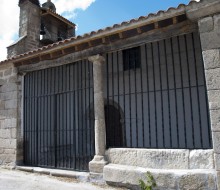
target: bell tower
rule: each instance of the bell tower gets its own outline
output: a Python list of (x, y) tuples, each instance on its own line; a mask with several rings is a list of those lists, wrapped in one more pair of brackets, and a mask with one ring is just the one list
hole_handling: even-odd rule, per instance
[(19, 26), (19, 39), (14, 43), (7, 48), (8, 52), (8, 58), (39, 48), (46, 45), (50, 44), (75, 36), (75, 24), (56, 13), (56, 9), (55, 5), (49, 0), (46, 1), (41, 8), (39, 0), (19, 0), (20, 13)]
[(40, 18), (40, 5), (39, 0), (20, 0), (19, 2), (20, 12), (19, 31), (19, 38), (25, 37), (26, 38), (25, 49), (24, 47), (24, 52), (29, 51), (35, 49), (39, 47), (39, 31), (41, 19)]
[(24, 52), (30, 51), (34, 49), (39, 48), (40, 43), (39, 42), (39, 38), (40, 38), (39, 34), (39, 30), (41, 21), (40, 14), (40, 5), (39, 0), (19, 0), (20, 13), (19, 22), (19, 39), (14, 43), (8, 47), (7, 46), (8, 53), (7, 57), (10, 58), (16, 55), (26, 53)]

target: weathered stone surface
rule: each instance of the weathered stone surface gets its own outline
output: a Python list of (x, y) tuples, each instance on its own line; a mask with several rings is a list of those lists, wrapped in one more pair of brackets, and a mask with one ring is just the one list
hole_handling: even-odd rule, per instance
[(219, 110), (220, 108), (220, 102), (209, 102), (209, 109), (212, 110)]
[(215, 153), (220, 153), (220, 132), (213, 132), (213, 148)]
[(219, 35), (216, 31), (212, 31), (214, 32), (202, 33), (200, 34), (202, 47), (203, 50), (216, 49), (220, 47), (220, 42)]
[(5, 108), (5, 102), (1, 100), (0, 101), (0, 110), (4, 110)]
[(127, 149), (119, 148), (121, 149), (116, 148), (118, 149), (108, 149), (108, 151), (106, 151), (106, 156), (109, 163), (116, 164), (127, 165), (136, 166), (138, 165), (137, 160), (137, 149)]
[(216, 90), (220, 89), (220, 68), (215, 68), (217, 69), (206, 70), (205, 74), (206, 72), (207, 91), (208, 90), (214, 90), (218, 89)]
[(13, 91), (11, 92), (1, 93), (0, 98), (1, 96), (1, 100), (7, 100), (16, 99), (17, 97), (17, 93), (18, 95), (17, 91)]
[(103, 173), (103, 169), (104, 167), (107, 163), (107, 160), (106, 162), (103, 156), (101, 156), (95, 155), (94, 159), (90, 162), (89, 163), (89, 168), (90, 172), (95, 173)]
[(17, 135), (17, 129), (15, 128), (11, 128), (10, 130), (11, 134), (11, 138), (16, 139)]
[(5, 101), (5, 108), (8, 109), (12, 109), (17, 108), (17, 99), (11, 99), (13, 100), (9, 100)]
[[(210, 187), (208, 182), (209, 182), (211, 176), (209, 175), (212, 175), (212, 178), (215, 178), (214, 174), (196, 173), (188, 173), (180, 177), (179, 184), (179, 189), (184, 190), (198, 190), (207, 189), (212, 190), (216, 189), (216, 186), (213, 187), (213, 186)], [(213, 184), (209, 184), (211, 185)]]
[(218, 110), (211, 110), (210, 113), (211, 121), (212, 131), (219, 132), (220, 132), (220, 109)]
[(8, 129), (0, 129), (0, 138), (4, 139), (8, 139), (11, 138), (11, 131)]
[(215, 167), (217, 171), (220, 171), (220, 154), (215, 153), (214, 155), (215, 161)]
[(13, 118), (9, 119), (6, 119), (2, 121), (2, 125), (1, 128), (16, 128), (17, 126), (17, 119)]
[(6, 92), (17, 91), (17, 85), (14, 83), (8, 83), (0, 87), (0, 91), (2, 92)]
[(16, 152), (16, 150), (14, 149), (4, 149), (4, 154), (15, 154)]
[(189, 151), (187, 150), (162, 150), (158, 149), (158, 150), (154, 149), (148, 150), (150, 149), (109, 149), (106, 153), (107, 158), (110, 163), (125, 165), (129, 165), (142, 167), (158, 169), (188, 169), (189, 161)]
[[(161, 173), (157, 172), (155, 172), (154, 171), (153, 176), (155, 180), (157, 185), (156, 189), (177, 189), (177, 181), (178, 177), (175, 174), (175, 173), (167, 171), (162, 171)], [(145, 181), (146, 181), (146, 177), (145, 180), (143, 179)]]
[(136, 189), (140, 179), (146, 181), (146, 174), (148, 170), (151, 173), (157, 183), (157, 187), (154, 189), (163, 190), (175, 190), (173, 189), (180, 190), (200, 190), (198, 189), (205, 190), (217, 190), (216, 185), (216, 175), (214, 170), (175, 170), (151, 169), (138, 167), (112, 164), (109, 164), (104, 167), (104, 171), (103, 176), (106, 181), (120, 186), (131, 187), (130, 189)]
[(206, 17), (200, 20), (199, 21), (199, 29), (200, 33), (209, 32), (213, 30), (214, 28), (214, 24), (213, 17), (209, 16), (210, 17)]
[(218, 171), (217, 174), (217, 185), (218, 189), (217, 187), (218, 190), (220, 189), (220, 171)]
[(0, 139), (0, 147), (10, 149), (16, 149), (16, 139)]
[(190, 150), (189, 161), (189, 169), (214, 169), (214, 155), (213, 150), (192, 150), (191, 152)]
[(4, 85), (6, 82), (6, 80), (2, 79), (0, 79), (0, 86)]
[(214, 15), (213, 19), (214, 17), (214, 24), (215, 30), (219, 32), (218, 30), (220, 29), (220, 14), (215, 14), (217, 15)]
[(17, 109), (10, 109), (8, 110), (7, 111), (8, 117), (13, 118), (17, 118), (18, 114)]
[(213, 50), (209, 50), (203, 51), (203, 55), (204, 65), (206, 70), (209, 69), (219, 68), (220, 66), (220, 50), (218, 49), (211, 49)]
[(96, 121), (98, 119), (105, 119), (104, 108), (104, 97), (103, 99), (104, 95), (103, 92), (98, 92), (100, 93), (95, 93), (94, 96), (94, 105), (95, 103), (94, 109), (95, 117)]
[(10, 69), (6, 69), (4, 72), (4, 76), (8, 76), (12, 74), (12, 68), (8, 68)]

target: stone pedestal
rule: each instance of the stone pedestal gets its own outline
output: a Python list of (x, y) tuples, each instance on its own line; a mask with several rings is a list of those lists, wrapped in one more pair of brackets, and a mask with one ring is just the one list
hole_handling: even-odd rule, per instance
[(106, 141), (106, 131), (105, 124), (104, 103), (104, 90), (103, 83), (104, 79), (103, 74), (104, 76), (103, 66), (105, 62), (105, 58), (99, 55), (94, 56), (89, 57), (89, 62), (90, 60), (93, 64), (93, 68), (94, 86), (94, 97), (95, 127), (95, 156), (93, 160), (89, 163), (89, 168), (91, 173), (98, 173), (102, 174), (103, 173), (103, 169), (104, 167), (107, 163), (104, 158), (105, 153)]

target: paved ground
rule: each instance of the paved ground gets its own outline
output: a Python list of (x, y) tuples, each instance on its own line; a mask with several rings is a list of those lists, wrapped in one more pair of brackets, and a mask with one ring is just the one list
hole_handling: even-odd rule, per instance
[(50, 177), (50, 176), (31, 173), (28, 173), (20, 171), (13, 171), (2, 169), (0, 169), (0, 190), (104, 190), (102, 189), (110, 190), (119, 190), (119, 188), (103, 187), (96, 186), (89, 183), (79, 183), (75, 180), (74, 179), (64, 178)]

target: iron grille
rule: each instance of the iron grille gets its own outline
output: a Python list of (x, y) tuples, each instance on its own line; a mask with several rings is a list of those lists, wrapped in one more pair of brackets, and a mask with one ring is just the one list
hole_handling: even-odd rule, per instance
[[(109, 53), (106, 56), (107, 61), (106, 68), (106, 88), (105, 90), (106, 104), (105, 108), (106, 114), (107, 147), (125, 147), (148, 148), (205, 149), (212, 147), (211, 141), (209, 116), (207, 99), (207, 95), (202, 54), (199, 36), (197, 32), (145, 44), (136, 49), (140, 48), (141, 64), (140, 68), (127, 69), (123, 68), (125, 64), (124, 53), (126, 50)], [(116, 107), (113, 110), (112, 106)]]
[(48, 69), (28, 73), (25, 77), (24, 92), (24, 162), (26, 165), (66, 169), (72, 169), (82, 171), (88, 171), (88, 162), (94, 157), (94, 119), (91, 113), (93, 113), (93, 73), (92, 64), (87, 61), (79, 61), (79, 62)]

